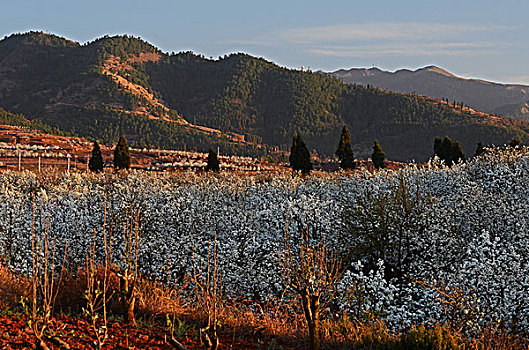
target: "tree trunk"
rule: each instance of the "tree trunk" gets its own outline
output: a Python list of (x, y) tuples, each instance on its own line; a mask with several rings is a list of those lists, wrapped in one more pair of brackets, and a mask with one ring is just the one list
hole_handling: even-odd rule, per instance
[(302, 295), (302, 305), (307, 323), (309, 332), (310, 350), (319, 350), (321, 346), (320, 332), (319, 327), (319, 296), (311, 296), (308, 291), (304, 291)]
[(201, 340), (206, 347), (210, 350), (217, 350), (217, 349), (219, 345), (219, 341), (216, 330), (216, 327), (210, 325), (208, 326), (200, 329), (200, 336)]
[(317, 338), (318, 338), (316, 332), (317, 334), (316, 326), (312, 319), (311, 321), (308, 321), (309, 335), (310, 349), (313, 350), (319, 350), (319, 342)]
[(319, 350), (321, 346), (321, 339), (319, 319), (319, 312), (320, 300), (319, 296), (312, 296), (310, 302), (311, 300), (312, 322), (313, 322), (314, 336), (312, 348), (312, 350)]
[(120, 285), (122, 301), (122, 314), (124, 318), (124, 322), (136, 326), (134, 311), (135, 303), (134, 282), (129, 284), (128, 275), (128, 270), (125, 270), (125, 272), (120, 278)]
[(135, 296), (133, 295), (129, 298), (125, 299), (126, 303), (125, 307), (126, 313), (125, 322), (135, 326), (136, 325), (134, 312), (135, 304)]

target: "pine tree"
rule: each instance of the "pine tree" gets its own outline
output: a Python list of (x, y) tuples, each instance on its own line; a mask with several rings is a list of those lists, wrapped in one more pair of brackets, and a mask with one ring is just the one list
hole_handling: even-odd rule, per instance
[(452, 164), (462, 161), (465, 159), (465, 156), (460, 143), (457, 139), (453, 143), (451, 151), (451, 156)]
[(434, 141), (434, 151), (435, 155), (439, 157), (439, 159), (443, 160), (447, 166), (451, 166), (455, 163), (461, 160), (465, 159), (464, 153), (461, 144), (456, 140), (452, 141), (447, 135), (443, 139), (436, 137)]
[(129, 149), (126, 138), (122, 135), (115, 149), (114, 154), (114, 166), (117, 170), (124, 169), (129, 169), (131, 164), (131, 158)]
[(351, 146), (351, 136), (348, 130), (346, 125), (344, 125), (341, 135), (336, 154), (341, 162), (339, 166), (345, 170), (350, 169), (354, 169), (355, 165), (353, 152)]
[(474, 157), (477, 157), (484, 153), (484, 147), (482, 143), (480, 142), (478, 142)]
[(220, 166), (216, 152), (211, 148), (210, 147), (208, 154), (206, 169), (206, 171), (220, 172)]
[(103, 171), (103, 165), (104, 167), (103, 160), (101, 150), (99, 145), (97, 141), (94, 141), (91, 158), (90, 158), (88, 166), (91, 171), (98, 172)]
[(509, 143), (509, 146), (512, 148), (520, 147), (521, 145), (521, 139), (518, 137), (513, 138)]
[(453, 158), (452, 156), (453, 152), (452, 150), (453, 146), (453, 142), (448, 136), (444, 136), (446, 137), (442, 140), (441, 147), (441, 152), (439, 156), (440, 158), (444, 160), (446, 165), (451, 166), (453, 163)]
[(293, 143), (291, 149), (289, 160), (291, 166), (295, 172), (300, 171), (304, 174), (308, 174), (313, 169), (310, 157), (310, 154), (304, 142), (298, 134), (296, 133), (293, 138)]
[(372, 156), (372, 160), (373, 164), (376, 169), (384, 168), (385, 166), (385, 153), (382, 149), (377, 140), (375, 140), (374, 143)]

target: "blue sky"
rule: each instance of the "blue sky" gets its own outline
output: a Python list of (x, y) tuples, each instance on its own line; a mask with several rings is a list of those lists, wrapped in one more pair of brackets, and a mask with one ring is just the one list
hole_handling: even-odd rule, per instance
[(189, 50), (214, 58), (233, 52), (245, 52), (271, 60), (283, 66), (298, 68), (302, 66), (329, 71), (343, 68), (376, 66), (383, 69), (416, 68), (434, 64), (458, 75), (502, 82), (529, 84), (529, 0), (479, 1), (378, 0), (362, 1), (319, 1), (185, 0), (161, 0), (139, 1), (134, 0), (104, 1), (52, 0), (14, 1), (2, 0), (0, 15), (0, 35), (36, 30), (48, 31), (84, 43), (106, 34), (130, 34), (141, 37), (167, 52)]

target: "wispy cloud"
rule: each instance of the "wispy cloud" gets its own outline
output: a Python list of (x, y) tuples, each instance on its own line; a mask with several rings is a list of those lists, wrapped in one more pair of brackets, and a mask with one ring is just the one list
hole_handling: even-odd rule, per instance
[(269, 33), (261, 33), (253, 37), (228, 40), (230, 44), (274, 48), (290, 52), (297, 52), (308, 56), (336, 58), (368, 58), (375, 57), (379, 58), (400, 56), (405, 57), (434, 57), (490, 55), (500, 54), (511, 45), (508, 41), (499, 39), (497, 35), (517, 29), (513, 26), (506, 26), (483, 24), (414, 22), (410, 23), (386, 22), (366, 22), (362, 23), (283, 29)]
[(483, 42), (479, 43), (471, 42), (458, 42), (454, 43), (388, 43), (376, 45), (339, 45), (316, 47), (306, 49), (307, 53), (319, 56), (360, 58), (363, 57), (389, 56), (463, 56), (483, 54), (492, 54), (496, 52), (497, 46), (490, 43)]
[(290, 29), (282, 31), (279, 35), (280, 39), (293, 44), (310, 44), (326, 42), (366, 41), (379, 40), (407, 40), (438, 39), (449, 38), (459, 35), (471, 33), (492, 31), (500, 29), (502, 27), (495, 26), (460, 24), (434, 23), (407, 23), (385, 22), (370, 22), (364, 23), (301, 28)]

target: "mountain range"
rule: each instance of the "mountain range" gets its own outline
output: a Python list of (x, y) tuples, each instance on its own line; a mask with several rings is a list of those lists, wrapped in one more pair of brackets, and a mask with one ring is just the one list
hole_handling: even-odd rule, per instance
[(220, 147), (222, 154), (264, 155), (288, 150), (295, 132), (300, 134), (309, 148), (324, 156), (333, 155), (344, 123), (351, 132), (355, 156), (368, 157), (376, 138), (391, 160), (425, 160), (432, 156), (434, 137), (447, 135), (459, 140), (467, 154), (473, 155), (477, 142), (503, 144), (518, 135), (524, 142), (529, 141), (529, 122), (519, 118), (501, 118), (465, 106), (455, 105), (444, 100), (411, 93), (397, 93), (370, 86), (343, 83), (344, 78), (331, 76), (323, 73), (284, 68), (264, 59), (240, 53), (212, 59), (191, 52), (165, 53), (142, 39), (129, 36), (105, 36), (83, 45), (55, 35), (39, 32), (10, 35), (0, 41), (0, 115), (0, 121), (78, 135), (110, 144), (124, 134), (134, 147), (153, 147), (206, 150), (210, 147)]
[(355, 68), (347, 70), (342, 69), (329, 74), (347, 83), (367, 85), (402, 93), (414, 93), (463, 103), (473, 108), (493, 114), (500, 114), (506, 116), (529, 118), (529, 85), (502, 84), (478, 79), (468, 79), (456, 76), (439, 67), (429, 66), (415, 70), (402, 69), (394, 72), (385, 71), (377, 68)]

